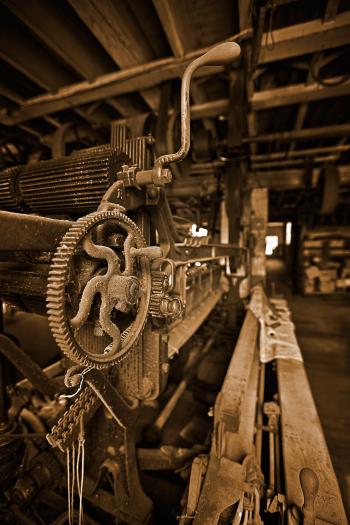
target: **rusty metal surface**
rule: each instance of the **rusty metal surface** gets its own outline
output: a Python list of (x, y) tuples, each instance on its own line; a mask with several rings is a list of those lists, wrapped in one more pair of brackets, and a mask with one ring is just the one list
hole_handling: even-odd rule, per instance
[(54, 251), (58, 244), (64, 234), (73, 223), (68, 220), (60, 220), (24, 214), (0, 211), (0, 234), (1, 242), (0, 251)]

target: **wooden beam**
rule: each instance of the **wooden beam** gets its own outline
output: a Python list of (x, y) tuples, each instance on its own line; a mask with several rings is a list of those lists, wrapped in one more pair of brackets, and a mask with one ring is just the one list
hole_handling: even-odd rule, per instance
[[(286, 482), (285, 487), (288, 504), (292, 507), (294, 505), (301, 509), (304, 503), (304, 499), (299, 477), (300, 472), (303, 468), (307, 467), (315, 473), (318, 481), (317, 494), (314, 503), (315, 518), (313, 522), (333, 523), (344, 525), (348, 523), (345, 513), (338, 482), (333, 467), (311, 390), (303, 363), (290, 359), (277, 359), (277, 373), (281, 419), (281, 431), (283, 451), (283, 462)], [(305, 510), (304, 523), (307, 522)]]
[(98, 45), (94, 46), (92, 38), (87, 29), (82, 28), (71, 19), (65, 15), (64, 10), (57, 9), (55, 2), (43, 2), (39, 0), (32, 0), (28, 3), (21, 0), (6, 0), (6, 6), (35, 34), (66, 63), (74, 69), (83, 79), (92, 80), (109, 71), (112, 63)]
[(196, 43), (193, 28), (191, 28), (188, 17), (186, 12), (189, 8), (188, 3), (181, 0), (153, 0), (153, 4), (156, 10), (173, 53), (177, 57), (182, 57), (188, 52), (196, 48)]
[(333, 21), (336, 17), (338, 10), (340, 2), (340, 0), (328, 0), (327, 3), (325, 12), (324, 17), (324, 22), (329, 22)]
[(266, 46), (266, 34), (264, 34), (259, 59), (259, 64), (288, 59), (297, 56), (303, 55), (341, 46), (346, 45), (350, 43), (350, 11), (345, 11), (337, 16), (334, 22), (330, 23), (324, 23), (322, 19), (318, 19), (307, 22), (286, 27), (273, 31), (274, 42), (274, 46)]
[(340, 145), (324, 147), (304, 149), (292, 151), (288, 150), (289, 151), (255, 155), (250, 158), (252, 162), (258, 162), (289, 159), (287, 158), (308, 157), (323, 154), (339, 154), (350, 151), (350, 145), (343, 144), (345, 145)]
[[(9, 114), (0, 115), (0, 122), (9, 125), (15, 125), (30, 119), (67, 109), (91, 102), (156, 86), (167, 79), (180, 78), (189, 62), (208, 51), (212, 46), (208, 46), (186, 54), (183, 58), (170, 57), (156, 60), (104, 75), (91, 82), (82, 82), (62, 88), (57, 93), (38, 96), (28, 100), (18, 109)], [(195, 78), (221, 73), (225, 69), (220, 66), (201, 67), (195, 74)], [(231, 41), (240, 41), (251, 35), (251, 30), (246, 30), (226, 40)]]
[(278, 132), (255, 136), (256, 137), (248, 137), (242, 140), (246, 143), (255, 142), (288, 141), (293, 140), (305, 140), (343, 136), (350, 136), (350, 124), (340, 124), (314, 128), (308, 128), (300, 130), (295, 130)]
[(250, 27), (251, 27), (251, 2), (248, 0), (238, 0), (238, 5), (239, 23), (240, 31), (242, 31)]
[[(256, 170), (270, 168), (276, 168), (290, 166), (301, 165), (305, 165), (305, 159), (301, 158), (301, 159), (294, 158), (292, 159), (280, 160), (256, 163), (252, 163), (251, 169)], [(323, 163), (334, 162), (338, 159), (338, 155), (327, 155), (329, 156), (313, 157), (312, 162), (318, 164)]]
[[(122, 69), (126, 68), (147, 62), (155, 58), (151, 47), (128, 4), (123, 0), (69, 0), (69, 2), (86, 25), (94, 35), (117, 65)], [(157, 109), (159, 98), (156, 91), (152, 90), (145, 93), (141, 92), (141, 94), (152, 109)]]
[[(197, 47), (193, 29), (190, 25), (186, 11), (188, 8), (188, 2), (181, 0), (153, 0), (153, 3), (161, 22), (171, 48), (175, 57), (183, 57), (187, 52), (191, 51)], [(205, 91), (194, 81), (191, 82), (191, 92), (192, 98), (195, 104), (201, 104), (208, 101)], [(204, 119), (203, 123), (205, 128), (211, 130), (214, 136), (216, 135), (216, 130), (214, 122), (208, 119)]]
[[(252, 177), (257, 179), (262, 186), (266, 186), (272, 189), (280, 190), (283, 189), (297, 189), (305, 186), (305, 169), (280, 169), (268, 171), (255, 171), (251, 173)], [(338, 167), (340, 174), (340, 179), (341, 185), (350, 185), (350, 165), (343, 165)], [(312, 179), (312, 185), (315, 186), (321, 169), (319, 168), (313, 170)]]
[[(306, 85), (309, 85), (313, 83), (313, 74), (311, 73), (311, 69), (314, 68), (314, 73), (318, 74), (320, 67), (323, 54), (324, 53), (320, 53), (313, 56), (309, 65), (309, 69), (306, 82)], [(298, 110), (296, 119), (294, 129), (299, 130), (303, 128), (309, 106), (305, 101), (304, 103), (300, 104)], [(289, 146), (289, 151), (294, 151), (296, 144), (296, 142), (291, 142)]]
[(1, 58), (41, 87), (45, 90), (54, 91), (74, 81), (76, 77), (61, 65), (58, 61), (54, 61), (51, 55), (33, 38), (25, 31), (21, 30), (20, 26), (13, 23), (13, 19), (5, 17), (2, 24), (0, 35), (0, 54)]
[[(24, 101), (22, 97), (17, 93), (8, 87), (0, 83), (0, 94), (4, 96), (6, 98), (18, 105), (22, 104)], [(44, 120), (54, 127), (58, 128), (61, 124), (58, 120), (50, 116), (43, 117), (43, 121)], [(27, 127), (25, 131), (31, 130), (29, 131), (37, 137), (39, 134), (30, 128)]]
[(283, 87), (260, 91), (255, 93), (250, 101), (253, 109), (258, 111), (268, 109), (289, 105), (297, 104), (349, 95), (350, 93), (350, 79), (341, 84), (336, 85), (341, 78), (328, 78), (327, 82), (334, 85), (324, 86), (314, 82), (311, 84), (296, 84)]

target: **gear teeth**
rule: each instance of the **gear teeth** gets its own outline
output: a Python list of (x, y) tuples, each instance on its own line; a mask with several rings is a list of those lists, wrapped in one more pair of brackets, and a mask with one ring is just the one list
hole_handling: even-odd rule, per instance
[(160, 310), (161, 301), (162, 301), (167, 283), (167, 276), (165, 272), (159, 271), (153, 271), (152, 274), (152, 282), (151, 295), (149, 309), (149, 313), (154, 317), (162, 317)]
[[(65, 289), (70, 265), (72, 258), (75, 254), (79, 243), (92, 227), (99, 223), (104, 222), (110, 219), (118, 219), (132, 228), (140, 246), (146, 246), (146, 243), (139, 229), (132, 220), (123, 214), (114, 210), (95, 212), (79, 219), (65, 234), (60, 243), (52, 260), (52, 264), (48, 275), (46, 303), (49, 325), (54, 338), (63, 353), (71, 360), (84, 366), (92, 366), (98, 369), (105, 368), (119, 363), (126, 357), (127, 351), (120, 355), (116, 355), (113, 361), (101, 363), (91, 359), (84, 351), (75, 340), (67, 320), (65, 310)], [(122, 333), (122, 341), (123, 343), (132, 332), (131, 326)]]

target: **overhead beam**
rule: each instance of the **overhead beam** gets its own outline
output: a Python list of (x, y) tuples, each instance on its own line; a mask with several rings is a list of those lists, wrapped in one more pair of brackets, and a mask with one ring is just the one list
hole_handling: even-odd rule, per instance
[(190, 26), (188, 15), (185, 10), (188, 10), (188, 3), (180, 0), (153, 0), (153, 4), (156, 10), (173, 53), (177, 57), (182, 57), (188, 52), (196, 48), (196, 42), (194, 36), (194, 32)]
[(87, 29), (82, 28), (65, 15), (64, 11), (57, 8), (54, 2), (43, 2), (39, 0), (32, 0), (28, 3), (21, 0), (6, 0), (6, 7), (10, 9), (20, 20), (66, 63), (70, 66), (84, 78), (88, 80), (92, 80), (106, 72), (110, 71), (112, 63), (98, 45), (93, 45), (92, 38)]
[[(87, 29), (83, 29), (72, 20), (66, 17), (64, 11), (56, 9), (56, 4), (52, 2), (43, 2), (36, 0), (29, 2), (24, 2), (20, 0), (8, 0), (5, 5), (36, 35), (43, 41), (48, 48), (52, 50), (67, 64), (83, 78), (90, 81), (109, 71), (113, 63), (98, 45), (94, 46), (91, 35)], [(116, 105), (112, 104), (122, 116), (129, 116), (137, 113), (137, 109), (133, 107), (132, 100), (126, 101), (118, 100)], [(93, 123), (100, 122), (102, 118), (92, 119)], [(106, 115), (103, 120), (106, 121)]]
[[(252, 163), (251, 168), (255, 170), (270, 168), (276, 168), (288, 166), (303, 165), (305, 164), (305, 159), (301, 158), (300, 159), (294, 158), (292, 159), (280, 160), (264, 162)], [(338, 155), (327, 155), (329, 156), (313, 157), (313, 163), (318, 164), (334, 162), (338, 159)]]
[[(313, 83), (313, 75), (312, 70), (314, 70), (314, 74), (318, 74), (320, 69), (321, 63), (321, 59), (323, 56), (323, 52), (314, 55), (311, 59), (311, 63), (309, 64), (309, 68), (305, 85), (309, 85)], [(294, 129), (299, 130), (303, 128), (307, 113), (308, 113), (309, 105), (307, 102), (303, 102), (303, 103), (299, 105), (295, 122)], [(289, 145), (289, 151), (294, 151), (296, 144), (296, 142), (291, 142)]]
[(350, 124), (340, 124), (328, 126), (298, 130), (285, 131), (272, 133), (250, 137), (243, 139), (243, 142), (248, 143), (254, 142), (259, 143), (259, 142), (284, 141), (298, 140), (299, 141), (323, 138), (329, 138), (341, 136), (350, 136)]
[[(301, 169), (277, 169), (279, 170), (263, 171), (256, 171), (251, 173), (252, 177), (257, 179), (261, 185), (269, 187), (269, 188), (278, 190), (283, 189), (297, 189), (305, 186), (305, 170)], [(343, 185), (350, 185), (350, 165), (337, 166), (340, 174), (340, 183)], [(312, 173), (312, 184), (314, 187), (320, 173), (320, 168), (315, 168)]]
[[(60, 89), (57, 93), (41, 95), (28, 100), (18, 109), (8, 114), (0, 114), (0, 122), (9, 125), (15, 125), (30, 119), (78, 106), (87, 103), (105, 99), (115, 96), (153, 87), (166, 80), (181, 77), (189, 62), (208, 51), (212, 46), (208, 46), (186, 54), (184, 57), (178, 58), (170, 57), (156, 60), (104, 75), (91, 82), (81, 82)], [(194, 77), (206, 76), (216, 74), (225, 70), (220, 66), (201, 67), (195, 74)], [(231, 37), (228, 41), (239, 41), (251, 36), (251, 30), (246, 30)]]
[(255, 93), (250, 101), (253, 109), (258, 110), (264, 110), (289, 105), (297, 104), (349, 95), (350, 93), (350, 79), (338, 85), (335, 85), (342, 79), (338, 77), (327, 79), (329, 86), (324, 86), (315, 82), (308, 84), (295, 84), (283, 87), (260, 91)]
[(324, 17), (324, 22), (328, 22), (333, 21), (336, 17), (338, 10), (340, 2), (340, 0), (328, 0), (327, 3), (325, 12)]
[[(126, 68), (147, 62), (155, 58), (153, 51), (149, 42), (145, 36), (127, 2), (123, 0), (69, 0), (69, 2), (86, 25), (94, 35), (117, 65), (122, 69)], [(157, 109), (159, 101), (159, 94), (153, 90), (144, 92), (140, 91), (142, 96), (152, 109)]]
[(312, 53), (345, 45), (350, 44), (350, 11), (346, 11), (337, 15), (336, 19), (330, 23), (324, 23), (323, 19), (318, 19), (303, 23), (285, 27), (273, 31), (274, 42), (273, 46), (266, 45), (266, 33), (264, 34), (259, 59), (259, 64), (288, 59), (293, 57)]
[(49, 53), (33, 38), (26, 32), (21, 30), (20, 26), (13, 23), (12, 18), (6, 16), (3, 21), (0, 33), (0, 54), (1, 58), (41, 87), (45, 90), (50, 91), (55, 91), (63, 86), (71, 83), (76, 77), (68, 72), (58, 61), (54, 61)]
[(345, 144), (343, 145), (339, 145), (324, 147), (303, 149), (299, 150), (282, 152), (278, 152), (251, 156), (251, 162), (258, 162), (289, 159), (289, 158), (306, 157), (310, 157), (315, 155), (326, 154), (339, 154), (350, 151), (350, 145)]
[[(153, 3), (163, 27), (165, 33), (170, 46), (175, 57), (183, 57), (187, 52), (191, 51), (197, 47), (193, 29), (190, 25), (186, 11), (189, 3), (178, 0), (153, 0)], [(208, 101), (205, 91), (194, 81), (191, 82), (191, 92), (192, 98), (195, 104), (201, 104)], [(211, 130), (214, 136), (216, 135), (216, 130), (214, 122), (208, 119), (203, 119), (204, 128)]]

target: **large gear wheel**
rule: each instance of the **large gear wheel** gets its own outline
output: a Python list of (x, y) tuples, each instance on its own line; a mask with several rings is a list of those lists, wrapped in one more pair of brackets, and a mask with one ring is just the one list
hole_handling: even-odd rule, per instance
[[(138, 226), (124, 214), (116, 210), (96, 212), (79, 219), (66, 233), (62, 239), (53, 258), (49, 273), (47, 291), (47, 309), (50, 328), (57, 343), (64, 354), (73, 361), (82, 365), (101, 369), (114, 365), (121, 361), (137, 340), (143, 329), (146, 320), (151, 291), (150, 262), (144, 254), (148, 249)], [(94, 276), (87, 282), (81, 296), (78, 312), (72, 311), (67, 302), (68, 293), (67, 288), (72, 275), (70, 275), (74, 257), (83, 251), (90, 257), (102, 260), (108, 263), (107, 271)], [(98, 352), (82, 346), (77, 337), (77, 333), (86, 322), (91, 312), (93, 300), (96, 294), (100, 294), (100, 313), (99, 320), (103, 331), (113, 340), (106, 347)], [(95, 244), (91, 238), (95, 228), (107, 223), (110, 230), (114, 224), (118, 231), (126, 232), (127, 236), (124, 242), (124, 270), (121, 272), (120, 259), (112, 248)], [(123, 312), (132, 307), (136, 311), (135, 318), (122, 332), (116, 324), (112, 322), (111, 315), (118, 311)], [(133, 270), (136, 264), (139, 276), (135, 277)]]

